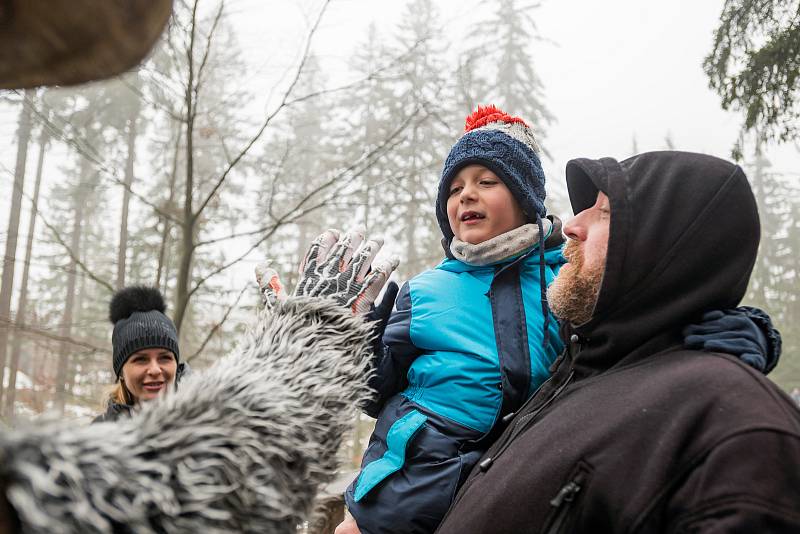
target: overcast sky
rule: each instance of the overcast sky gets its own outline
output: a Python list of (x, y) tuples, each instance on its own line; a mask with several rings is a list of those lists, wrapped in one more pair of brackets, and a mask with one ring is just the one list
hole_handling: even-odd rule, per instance
[[(740, 114), (720, 110), (719, 97), (709, 89), (701, 64), (708, 51), (724, 0), (675, 0), (668, 2), (633, 0), (598, 2), (594, 0), (544, 0), (534, 13), (540, 35), (547, 40), (530, 43), (535, 66), (545, 86), (546, 101), (557, 122), (549, 127), (545, 143), (553, 159), (545, 164), (550, 183), (563, 183), (563, 170), (567, 161), (574, 157), (631, 156), (634, 137), (639, 151), (665, 149), (668, 135), (677, 149), (704, 152), (727, 158), (739, 132)], [(312, 0), (295, 1), (233, 0), (233, 16), (246, 57), (266, 77), (290, 68), (297, 56), (305, 20), (312, 18), (321, 2)], [(382, 31), (391, 34), (406, 5), (405, 1), (339, 0), (332, 3), (314, 43), (316, 52), (322, 56), (328, 72), (339, 72), (346, 79), (346, 58), (365, 37), (367, 25), (374, 20)], [(481, 2), (476, 0), (436, 0), (447, 35), (457, 49), (460, 42), (471, 39), (469, 30), (482, 15)], [(793, 145), (767, 150), (776, 170), (795, 171), (799, 152)]]

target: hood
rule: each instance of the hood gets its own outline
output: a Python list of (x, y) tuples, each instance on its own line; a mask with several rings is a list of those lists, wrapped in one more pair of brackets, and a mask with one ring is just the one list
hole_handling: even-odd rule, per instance
[(599, 189), (610, 198), (611, 212), (608, 251), (604, 277), (592, 320), (580, 326), (565, 325), (566, 339), (577, 333), (582, 347), (574, 362), (575, 367), (601, 371), (636, 353), (654, 353), (681, 339), (679, 330), (707, 310), (736, 307), (744, 295), (757, 254), (760, 232), (756, 202), (744, 173), (739, 166), (712, 156), (684, 152), (665, 151), (645, 153), (619, 162), (611, 158), (570, 160), (565, 168), (572, 209), (577, 213), (593, 205)]

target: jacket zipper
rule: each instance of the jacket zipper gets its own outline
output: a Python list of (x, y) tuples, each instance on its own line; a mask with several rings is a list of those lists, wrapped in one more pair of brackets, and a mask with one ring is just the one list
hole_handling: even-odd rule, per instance
[[(522, 415), (525, 411), (535, 400), (536, 393), (527, 399), (516, 413), (522, 416), (519, 420), (513, 422), (514, 426), (503, 443), (498, 445), (498, 449), (496, 453), (477, 464), (474, 469), (479, 469), (481, 473), (487, 471), (497, 457), (502, 454), (519, 434), (528, 428), (529, 424), (524, 424), (520, 428), (520, 424), (532, 421), (545, 408), (556, 399), (571, 381), (574, 376), (574, 369), (570, 368), (570, 372), (566, 379), (547, 400), (542, 403), (535, 411), (530, 414)], [(464, 495), (467, 489), (478, 477), (471, 477), (461, 487), (440, 524), (445, 522), (451, 511)], [(541, 389), (555, 378), (555, 373), (545, 381), (540, 388)], [(579, 351), (580, 345), (574, 339), (570, 339), (573, 346), (577, 346)], [(564, 349), (565, 355), (569, 352), (569, 348)], [(513, 417), (513, 413), (509, 416)]]
[(575, 477), (562, 487), (556, 496), (550, 501), (550, 505), (555, 508), (554, 514), (546, 531), (547, 534), (559, 534), (563, 532), (569, 516), (569, 512), (572, 508), (577, 496), (582, 491), (585, 476), (585, 472), (581, 471)]
[[(569, 374), (565, 380), (552, 395), (531, 413), (523, 415), (525, 406), (520, 411), (520, 419), (514, 423), (514, 427), (507, 437), (499, 447), (495, 455), (487, 460), (493, 460), (497, 458), (504, 452), (517, 436), (526, 430), (539, 414), (555, 400), (571, 382), (574, 375), (574, 370), (570, 370)], [(525, 404), (527, 404), (533, 400), (531, 397)], [(487, 462), (483, 461), (479, 466)], [(482, 469), (486, 470), (489, 466)]]
[[(514, 428), (495, 454), (481, 461), (475, 468), (483, 472), (487, 471), (498, 457), (506, 450), (515, 437), (526, 429), (528, 425), (518, 428), (520, 421), (516, 421)], [(563, 390), (571, 381), (575, 372), (570, 369), (570, 373), (564, 383), (560, 385), (558, 389), (533, 413), (525, 416), (530, 418), (525, 421), (527, 422), (534, 419), (536, 415), (549, 405)], [(454, 506), (461, 498), (464, 494), (466, 489), (478, 478), (473, 477), (463, 484), (442, 521), (446, 520)], [(533, 401), (535, 394), (525, 402), (518, 413), (523, 413), (524, 409)], [(555, 378), (551, 376), (544, 384)]]
[[(555, 399), (571, 381), (574, 376), (574, 370), (570, 363), (570, 372), (565, 380), (548, 399), (543, 402), (535, 411), (529, 414), (524, 414), (525, 409), (533, 402), (536, 396), (535, 394), (530, 397), (517, 412), (520, 414), (520, 419), (514, 423), (514, 427), (507, 438), (501, 446), (498, 455), (507, 448), (507, 444), (528, 427), (527, 423), (537, 415)], [(573, 334), (570, 339), (568, 347), (565, 347), (563, 357), (569, 356), (573, 361), (581, 349), (580, 343), (580, 339), (577, 335)], [(555, 374), (545, 381), (540, 388), (555, 378)]]

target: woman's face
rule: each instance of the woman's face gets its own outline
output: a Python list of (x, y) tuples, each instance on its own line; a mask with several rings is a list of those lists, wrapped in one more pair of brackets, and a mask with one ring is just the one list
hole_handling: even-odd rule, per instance
[(121, 377), (127, 389), (132, 396), (135, 403), (151, 400), (161, 394), (174, 384), (177, 367), (177, 360), (171, 351), (161, 348), (152, 348), (139, 351), (130, 356), (122, 368)]

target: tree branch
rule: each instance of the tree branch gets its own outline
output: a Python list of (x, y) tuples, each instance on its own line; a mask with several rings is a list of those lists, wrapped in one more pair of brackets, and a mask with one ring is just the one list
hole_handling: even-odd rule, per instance
[(116, 184), (121, 186), (127, 190), (130, 194), (152, 209), (159, 215), (168, 219), (177, 224), (181, 223), (180, 222), (151, 201), (134, 190), (130, 185), (126, 184), (125, 180), (116, 176), (115, 172), (102, 163), (96, 155), (89, 154), (88, 150), (77, 141), (56, 125), (40, 111), (31, 105), (32, 112), (37, 116), (39, 120), (51, 133), (55, 137), (73, 148), (83, 157), (94, 165), (100, 173), (108, 178)]
[(354, 81), (337, 87), (315, 91), (294, 99), (290, 100), (286, 102), (286, 107), (320, 96), (326, 95), (351, 89), (376, 78), (381, 73), (390, 69), (395, 65), (399, 64), (410, 56), (427, 38), (427, 37), (417, 41), (406, 51), (392, 59), (392, 61), (361, 78)]
[(197, 71), (196, 80), (194, 87), (195, 101), (197, 101), (202, 80), (203, 72), (207, 63), (210, 53), (212, 41), (215, 32), (222, 15), (224, 9), (225, 1), (221, 0), (217, 13), (213, 21), (207, 37), (205, 50), (200, 64)]
[(270, 230), (275, 224), (275, 223), (252, 230), (230, 234), (222, 237), (207, 240), (196, 243), (196, 248), (209, 245), (236, 238), (257, 235)]
[(240, 300), (251, 284), (247, 283), (242, 289), (233, 303), (228, 307), (221, 320), (214, 325), (205, 338), (198, 350), (185, 360), (187, 363), (197, 357), (204, 349), (211, 339), (219, 329), (227, 320), (231, 312), (238, 304)]
[(12, 328), (18, 331), (30, 333), (39, 336), (55, 341), (69, 343), (73, 345), (83, 347), (89, 349), (94, 352), (103, 352), (109, 349), (97, 346), (89, 342), (68, 336), (59, 335), (51, 332), (45, 329), (34, 327), (21, 322), (13, 321), (0, 316), (0, 324), (10, 329)]
[[(409, 115), (389, 137), (385, 139), (383, 143), (372, 150), (356, 162), (331, 178), (304, 196), (291, 210), (275, 220), (274, 225), (269, 228), (268, 232), (255, 243), (244, 253), (235, 259), (215, 269), (198, 280), (189, 292), (189, 298), (210, 278), (226, 270), (245, 258), (254, 250), (273, 235), (283, 225), (291, 223), (316, 210), (326, 205), (337, 196), (338, 188), (332, 195), (310, 208), (299, 211), (305, 204), (320, 193), (326, 190), (335, 184), (343, 182), (340, 178), (352, 172), (354, 177), (358, 177), (371, 167), (371, 163), (375, 155), (394, 147), (391, 143), (400, 133), (404, 131), (413, 118), (417, 118), (418, 113), (423, 108), (419, 107)], [(363, 168), (355, 172), (358, 166), (367, 163)], [(342, 187), (349, 185), (345, 182)]]
[(268, 126), (277, 114), (285, 107), (289, 97), (299, 81), (308, 58), (312, 40), (317, 30), (330, 1), (326, 0), (323, 5), (307, 37), (302, 57), (295, 74), (294, 78), (285, 92), (279, 105), (272, 113), (268, 115), (257, 132), (244, 147), (228, 166), (222, 174), (215, 185), (194, 214), (195, 217), (198, 217), (218, 191), (225, 181), (230, 173), (239, 162), (250, 150), (253, 146), (261, 137)]
[[(293, 222), (314, 211), (326, 205), (337, 196), (338, 188), (332, 195), (310, 208), (299, 211), (310, 200), (333, 185), (342, 182), (341, 178), (349, 173), (353, 172), (353, 177), (358, 177), (371, 167), (371, 161), (376, 154), (383, 152), (396, 145), (390, 144), (406, 127), (422, 108), (417, 108), (414, 113), (410, 114), (390, 136), (380, 145), (369, 152), (359, 160), (304, 196), (291, 210), (275, 220), (274, 224), (268, 228), (268, 232), (255, 243), (244, 253), (235, 259), (215, 269), (198, 280), (189, 292), (189, 298), (209, 279), (241, 261), (265, 241), (269, 239), (283, 225)], [(354, 173), (360, 164), (368, 163), (362, 168)], [(342, 187), (347, 186), (346, 182)]]
[(48, 222), (38, 209), (37, 211), (38, 215), (41, 219), (43, 223), (53, 234), (57, 241), (67, 252), (71, 259), (81, 270), (85, 272), (88, 277), (106, 289), (113, 294), (115, 290), (112, 285), (93, 273), (74, 253), (69, 246), (64, 241), (55, 227)]

